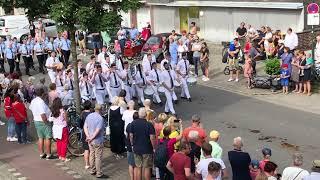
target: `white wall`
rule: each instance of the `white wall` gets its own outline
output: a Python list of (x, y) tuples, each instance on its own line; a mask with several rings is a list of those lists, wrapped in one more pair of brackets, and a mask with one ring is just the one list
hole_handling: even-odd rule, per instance
[(122, 20), (121, 25), (127, 27), (131, 27), (131, 24), (130, 11), (127, 13), (126, 13), (122, 11), (120, 13), (121, 17), (122, 15)]
[(177, 26), (177, 22), (175, 25), (175, 21), (179, 21), (179, 17), (175, 16), (175, 8), (163, 6), (153, 6), (153, 26), (155, 27), (152, 27), (154, 31), (154, 34), (161, 33), (170, 32), (174, 29), (180, 30), (178, 29), (180, 28), (175, 26)]
[(147, 26), (147, 22), (150, 22), (151, 24), (150, 8), (148, 7), (142, 7), (137, 10), (137, 27), (140, 32), (142, 31), (142, 28)]
[(257, 28), (261, 27), (262, 25), (266, 25), (270, 26), (274, 30), (280, 29), (285, 32), (289, 26), (294, 29), (293, 30), (298, 32), (303, 30), (303, 14), (302, 10), (289, 10), (267, 9), (257, 9), (235, 8), (222, 8), (208, 7), (200, 9), (205, 13), (200, 19), (201, 34), (204, 38), (214, 42), (228, 41), (232, 39), (235, 35), (235, 31), (241, 22), (245, 22), (250, 24)]

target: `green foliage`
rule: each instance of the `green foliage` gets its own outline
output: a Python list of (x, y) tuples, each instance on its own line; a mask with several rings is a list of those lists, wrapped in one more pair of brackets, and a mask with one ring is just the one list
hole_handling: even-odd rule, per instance
[(280, 60), (276, 58), (272, 59), (266, 60), (265, 65), (265, 70), (266, 74), (271, 75), (279, 75), (280, 73), (281, 68), (280, 64)]

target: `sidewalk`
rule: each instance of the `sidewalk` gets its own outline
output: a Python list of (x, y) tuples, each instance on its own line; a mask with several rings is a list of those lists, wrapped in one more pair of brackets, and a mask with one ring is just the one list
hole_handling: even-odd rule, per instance
[[(305, 95), (291, 93), (287, 95), (284, 95), (280, 92), (282, 91), (272, 92), (268, 89), (260, 89), (256, 88), (252, 89), (248, 89), (246, 84), (246, 80), (241, 74), (239, 83), (233, 82), (226, 82), (230, 77), (223, 74), (223, 70), (226, 65), (221, 62), (222, 56), (221, 58), (222, 46), (216, 44), (208, 43), (210, 51), (210, 81), (204, 82), (198, 77), (198, 84), (204, 86), (211, 87), (235, 93), (254, 98), (271, 103), (304, 111), (313, 113), (320, 114), (320, 94), (317, 88), (310, 97)], [(263, 67), (265, 62), (261, 61), (257, 63), (257, 74), (265, 74)]]

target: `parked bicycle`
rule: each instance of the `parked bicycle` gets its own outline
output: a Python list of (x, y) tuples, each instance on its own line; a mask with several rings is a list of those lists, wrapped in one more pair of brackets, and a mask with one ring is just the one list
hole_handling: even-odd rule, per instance
[[(233, 68), (232, 70), (230, 67), (228, 64), (229, 64), (229, 60), (228, 55), (229, 57), (228, 51), (230, 44), (230, 42), (222, 42), (223, 49), (222, 50), (222, 63), (226, 63), (227, 65), (224, 69), (223, 71), (225, 75), (230, 75), (231, 70), (232, 72), (233, 70), (234, 74), (237, 69)], [(244, 64), (245, 60), (244, 54), (242, 50), (240, 50), (238, 58), (239, 65), (239, 69), (238, 69), (242, 75), (243, 72), (243, 66), (242, 68), (241, 64)]]

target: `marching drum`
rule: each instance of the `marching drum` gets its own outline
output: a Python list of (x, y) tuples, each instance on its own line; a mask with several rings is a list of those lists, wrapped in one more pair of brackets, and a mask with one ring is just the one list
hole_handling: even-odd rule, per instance
[(176, 80), (174, 80), (173, 84), (175, 85), (173, 86), (177, 88), (181, 86), (181, 83)]
[(144, 90), (144, 94), (147, 96), (151, 96), (155, 93), (154, 92), (151, 86), (146, 86)]
[(158, 87), (158, 90), (159, 94), (164, 94), (165, 93), (165, 89), (162, 85)]
[(196, 85), (197, 81), (197, 79), (196, 78), (192, 76), (193, 77), (188, 77), (186, 81), (187, 81), (188, 85), (192, 86), (195, 85)]

